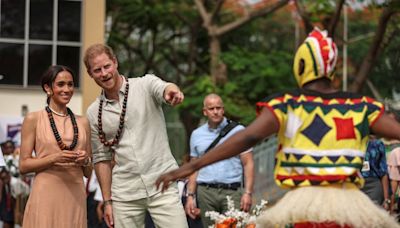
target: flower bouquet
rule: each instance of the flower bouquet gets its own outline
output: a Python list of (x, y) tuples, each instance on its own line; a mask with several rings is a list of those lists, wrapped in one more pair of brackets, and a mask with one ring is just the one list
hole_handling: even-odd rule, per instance
[(210, 228), (256, 228), (256, 219), (263, 209), (268, 202), (262, 199), (260, 204), (256, 205), (251, 214), (247, 212), (241, 211), (236, 209), (233, 201), (230, 196), (226, 196), (227, 200), (228, 207), (228, 211), (223, 214), (213, 211), (207, 211), (204, 216), (210, 217), (211, 220), (215, 221), (215, 226)]

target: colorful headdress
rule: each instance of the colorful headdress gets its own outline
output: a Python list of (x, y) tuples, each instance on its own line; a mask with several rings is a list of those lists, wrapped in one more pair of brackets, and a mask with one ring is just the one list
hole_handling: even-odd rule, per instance
[(327, 36), (327, 31), (320, 31), (319, 29), (315, 28), (308, 36), (303, 43), (298, 49), (295, 56), (293, 68), (295, 77), (300, 87), (302, 87), (305, 83), (324, 77), (326, 77), (332, 80), (337, 58), (337, 49), (335, 44), (330, 37)]

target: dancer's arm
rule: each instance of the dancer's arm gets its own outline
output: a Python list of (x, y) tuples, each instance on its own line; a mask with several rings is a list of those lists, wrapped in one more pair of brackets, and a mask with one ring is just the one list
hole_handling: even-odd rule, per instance
[(157, 189), (161, 186), (161, 190), (166, 190), (171, 182), (189, 175), (199, 169), (210, 164), (236, 155), (247, 150), (266, 137), (278, 132), (279, 128), (279, 124), (273, 113), (267, 108), (263, 108), (261, 114), (246, 128), (238, 132), (219, 145), (212, 149), (203, 156), (180, 167), (180, 168), (167, 173), (159, 177), (156, 182)]
[(399, 123), (388, 115), (387, 114), (383, 114), (373, 125), (372, 127), (372, 131), (376, 134), (383, 137), (391, 139), (395, 139), (400, 140), (400, 123)]

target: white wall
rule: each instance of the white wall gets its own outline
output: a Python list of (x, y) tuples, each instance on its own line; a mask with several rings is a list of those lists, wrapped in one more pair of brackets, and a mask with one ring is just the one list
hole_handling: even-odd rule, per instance
[[(22, 89), (14, 88), (16, 89), (6, 88), (0, 88), (0, 116), (21, 116), (22, 105), (27, 105), (29, 112), (37, 111), (43, 109), (46, 105), (46, 94), (40, 89)], [(82, 115), (82, 96), (81, 91), (75, 90), (72, 98), (68, 106), (75, 114)]]

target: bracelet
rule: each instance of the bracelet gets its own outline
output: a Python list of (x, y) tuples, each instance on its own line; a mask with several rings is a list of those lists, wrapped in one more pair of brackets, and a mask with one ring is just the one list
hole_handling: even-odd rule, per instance
[(107, 200), (103, 201), (103, 208), (105, 208), (105, 206), (110, 205), (112, 205), (112, 199)]
[(244, 194), (248, 194), (248, 195), (252, 196), (252, 192), (246, 191), (245, 190)]
[(88, 158), (85, 162), (83, 166), (85, 167), (90, 166), (92, 161), (91, 157), (88, 157)]
[(193, 193), (188, 192), (186, 195), (188, 198), (189, 196), (194, 198), (197, 196), (195, 195), (197, 194)]

